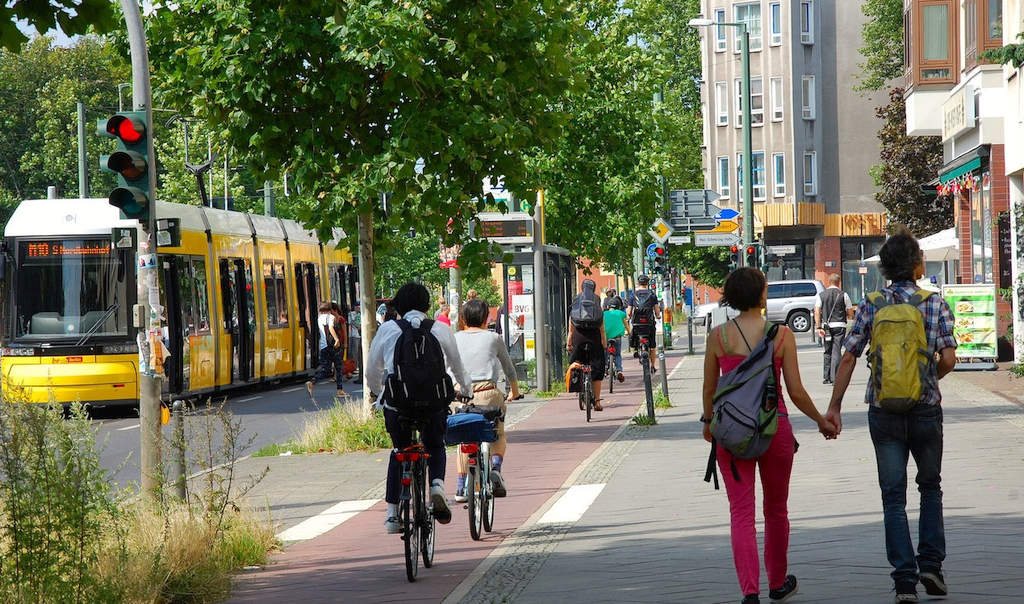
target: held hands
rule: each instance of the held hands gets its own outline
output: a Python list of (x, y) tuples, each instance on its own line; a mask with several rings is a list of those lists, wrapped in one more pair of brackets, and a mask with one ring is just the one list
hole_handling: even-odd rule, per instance
[(832, 440), (837, 438), (839, 431), (831, 419), (826, 416), (822, 416), (818, 422), (818, 428), (820, 433), (824, 436), (826, 440)]
[(838, 407), (830, 405), (824, 417), (824, 419), (832, 423), (835, 431), (834, 437), (838, 437), (841, 432), (842, 428), (841, 413)]

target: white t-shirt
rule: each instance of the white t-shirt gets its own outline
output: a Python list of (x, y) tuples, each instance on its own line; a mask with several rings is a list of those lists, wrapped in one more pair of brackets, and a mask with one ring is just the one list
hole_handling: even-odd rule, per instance
[[(845, 305), (843, 309), (848, 309), (853, 307), (851, 299), (847, 293), (843, 292), (842, 300)], [(847, 327), (847, 322), (845, 321), (832, 321), (828, 323), (828, 327), (834, 328)], [(822, 297), (820, 294), (816, 297), (815, 308), (821, 310), (822, 308)], [(827, 292), (830, 289), (839, 289), (835, 286), (831, 286), (821, 293)], [(826, 317), (822, 316), (822, 320)]]
[(327, 339), (326, 334), (330, 334), (329, 327), (334, 323), (334, 315), (330, 313), (325, 314), (319, 314), (317, 321), (320, 338), (319, 350), (324, 350), (327, 346)]

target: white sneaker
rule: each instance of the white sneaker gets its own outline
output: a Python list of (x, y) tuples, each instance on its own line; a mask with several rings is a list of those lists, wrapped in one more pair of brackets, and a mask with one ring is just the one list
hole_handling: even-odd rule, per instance
[(401, 526), (400, 522), (398, 518), (394, 516), (388, 516), (385, 521), (385, 529), (387, 534), (397, 534), (401, 532)]
[(450, 523), (452, 515), (448, 505), (443, 482), (439, 479), (435, 479), (432, 484), (430, 492), (433, 515), (437, 522), (444, 524)]
[(460, 489), (455, 492), (454, 501), (457, 503), (464, 503), (468, 501), (465, 491), (465, 489)]

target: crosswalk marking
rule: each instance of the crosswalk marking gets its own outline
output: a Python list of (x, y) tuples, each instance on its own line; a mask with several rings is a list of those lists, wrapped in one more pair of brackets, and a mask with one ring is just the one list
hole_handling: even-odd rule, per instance
[(301, 541), (312, 539), (336, 527), (346, 521), (354, 517), (361, 512), (367, 510), (381, 500), (378, 499), (343, 501), (304, 521), (278, 534), (277, 538), (284, 542)]
[(578, 521), (595, 500), (606, 485), (603, 483), (598, 484), (576, 485), (569, 488), (559, 499), (539, 520), (537, 524), (548, 524), (572, 522)]

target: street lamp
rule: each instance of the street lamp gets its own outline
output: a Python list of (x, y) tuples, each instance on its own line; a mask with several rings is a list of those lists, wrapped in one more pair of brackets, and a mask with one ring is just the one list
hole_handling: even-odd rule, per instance
[(741, 96), (743, 104), (743, 122), (742, 126), (743, 146), (742, 178), (743, 182), (743, 206), (742, 210), (743, 224), (743, 244), (748, 247), (753, 241), (754, 214), (753, 208), (752, 161), (752, 117), (751, 112), (749, 28), (745, 22), (717, 22), (711, 19), (703, 18), (694, 18), (687, 23), (691, 27), (729, 26), (739, 28), (741, 36), (742, 83)]

